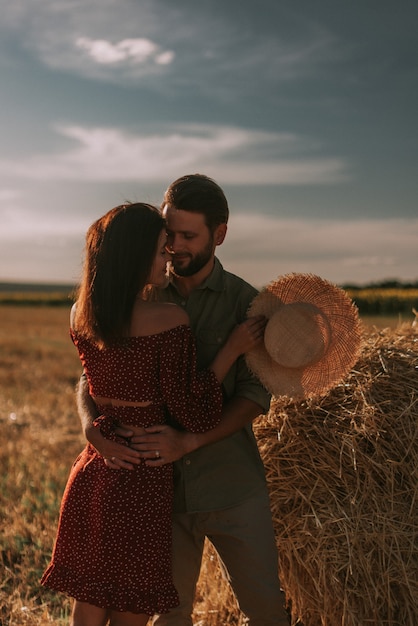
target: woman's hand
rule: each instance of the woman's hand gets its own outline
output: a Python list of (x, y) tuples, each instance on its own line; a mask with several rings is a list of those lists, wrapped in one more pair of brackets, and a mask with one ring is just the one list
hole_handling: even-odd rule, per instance
[[(99, 428), (93, 425), (85, 431), (89, 442), (104, 459), (106, 465), (112, 469), (124, 469), (133, 470), (135, 465), (140, 464), (141, 460), (138, 452), (128, 446), (111, 439), (104, 437)], [(128, 439), (133, 435), (134, 432), (124, 427), (115, 427), (115, 434), (121, 437)]]
[(134, 450), (128, 446), (125, 446), (118, 443), (109, 441), (109, 445), (106, 448), (105, 454), (102, 454), (105, 464), (112, 469), (124, 469), (133, 470), (135, 466), (140, 464), (141, 460), (139, 454)]
[(264, 336), (264, 332), (267, 321), (266, 317), (260, 315), (249, 317), (249, 318), (237, 326), (234, 329), (229, 336), (227, 342), (228, 347), (237, 355), (243, 354), (258, 346), (262, 341)]

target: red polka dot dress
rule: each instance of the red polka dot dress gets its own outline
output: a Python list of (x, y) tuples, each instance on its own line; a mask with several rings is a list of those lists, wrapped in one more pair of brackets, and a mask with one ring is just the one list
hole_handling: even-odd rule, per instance
[[(71, 470), (62, 501), (57, 534), (51, 562), (40, 582), (48, 587), (99, 607), (145, 614), (164, 613), (178, 604), (178, 596), (172, 580), (171, 567), (171, 517), (173, 490), (172, 464), (149, 468), (142, 462), (132, 470), (114, 470), (107, 467), (102, 458), (89, 443), (76, 460)], [(165, 422), (167, 414), (183, 428), (195, 432), (209, 430), (219, 423), (222, 404), (222, 390), (213, 372), (207, 370), (197, 371), (194, 339), (189, 327), (184, 325), (153, 335), (127, 338), (122, 345), (100, 350), (95, 345), (73, 333), (72, 338), (79, 352), (87, 377), (91, 395), (133, 402), (153, 402), (150, 406), (143, 407), (98, 405), (101, 416), (94, 422), (106, 438), (127, 442), (114, 434), (114, 425), (121, 424), (147, 426)]]

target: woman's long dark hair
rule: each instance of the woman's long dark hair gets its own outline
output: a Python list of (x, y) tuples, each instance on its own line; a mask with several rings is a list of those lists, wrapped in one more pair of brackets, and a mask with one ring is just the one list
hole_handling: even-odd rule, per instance
[(127, 334), (136, 297), (143, 291), (149, 279), (157, 248), (158, 239), (165, 224), (160, 212), (156, 207), (142, 203), (127, 203), (114, 208), (92, 224), (87, 233), (83, 274), (77, 296), (77, 303), (74, 320), (74, 328), (81, 334), (103, 347), (108, 345)]

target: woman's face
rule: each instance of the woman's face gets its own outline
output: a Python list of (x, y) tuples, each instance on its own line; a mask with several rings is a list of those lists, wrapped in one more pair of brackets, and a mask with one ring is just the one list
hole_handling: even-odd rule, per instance
[(151, 285), (162, 287), (166, 285), (168, 280), (167, 265), (169, 260), (169, 256), (166, 250), (167, 236), (165, 229), (162, 229), (158, 240), (156, 253), (148, 282)]

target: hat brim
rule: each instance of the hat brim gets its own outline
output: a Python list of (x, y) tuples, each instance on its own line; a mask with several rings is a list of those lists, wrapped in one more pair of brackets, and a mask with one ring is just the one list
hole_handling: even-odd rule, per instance
[(252, 373), (257, 377), (267, 390), (275, 396), (287, 396), (296, 400), (323, 395), (343, 379), (358, 359), (361, 349), (361, 326), (357, 308), (344, 290), (316, 275), (295, 273), (282, 276), (268, 285), (255, 297), (248, 310), (248, 316), (262, 314), (269, 319), (283, 304), (306, 303), (316, 306), (326, 318), (330, 328), (330, 340), (326, 351), (322, 357), (316, 362), (301, 368), (284, 367), (273, 360), (264, 344), (252, 350), (245, 355), (247, 365)]

